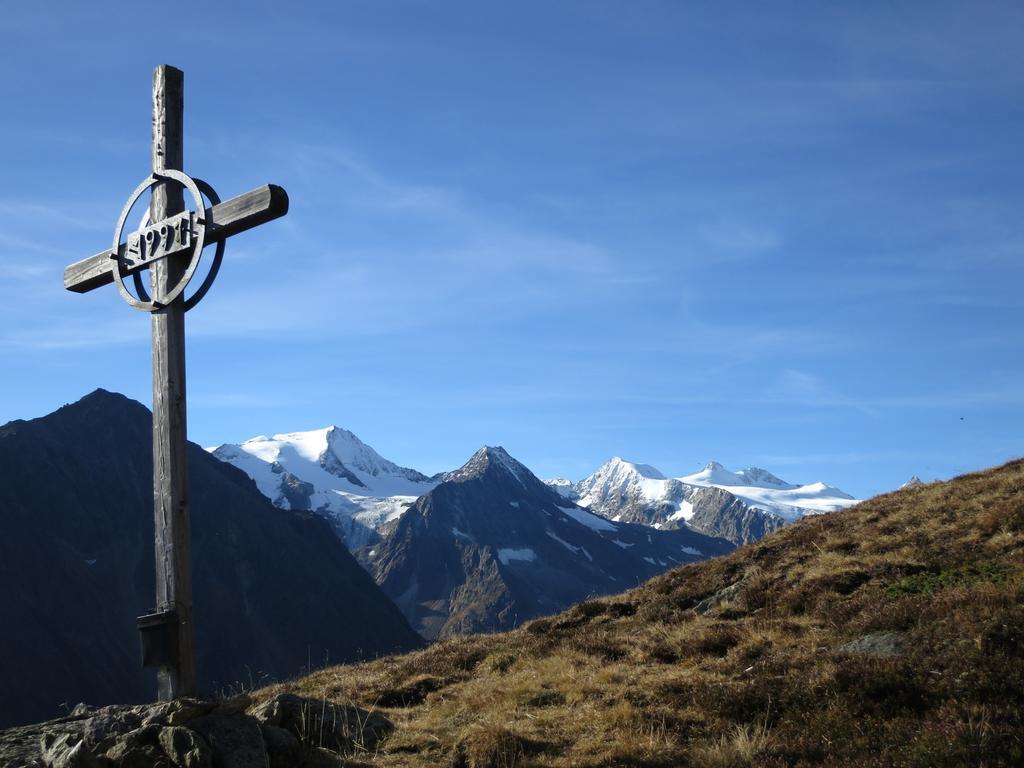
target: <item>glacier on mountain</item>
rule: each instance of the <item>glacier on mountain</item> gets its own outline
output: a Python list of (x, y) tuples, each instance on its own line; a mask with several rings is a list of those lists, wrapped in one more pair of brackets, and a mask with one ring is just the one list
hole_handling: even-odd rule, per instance
[(614, 457), (582, 481), (568, 485), (561, 479), (547, 481), (560, 495), (610, 520), (640, 522), (660, 530), (686, 526), (714, 535), (724, 536), (737, 544), (748, 543), (783, 525), (807, 515), (836, 511), (854, 505), (858, 500), (838, 489), (819, 482), (802, 485), (786, 482), (765, 469), (753, 467), (733, 472), (717, 462), (710, 462), (699, 472), (679, 477), (667, 477), (655, 467)]
[(840, 490), (821, 482), (799, 485), (784, 482), (762, 468), (751, 468), (732, 473), (717, 462), (710, 462), (699, 472), (678, 479), (688, 485), (722, 488), (752, 506), (777, 515), (789, 523), (807, 515), (837, 511), (856, 504), (859, 500)]
[(327, 517), (352, 550), (376, 540), (378, 527), (400, 516), (416, 498), (435, 487), (438, 481), (387, 460), (349, 431), (335, 426), (321, 429), (255, 437), (240, 444), (225, 444), (209, 449), (214, 456), (239, 468), (252, 478), (261, 492), (282, 509), (309, 509)]
[[(307, 509), (325, 516), (353, 551), (379, 541), (382, 529), (392, 524), (420, 497), (444, 481), (457, 481), (490, 462), (504, 470), (513, 483), (525, 489), (534, 475), (502, 449), (481, 449), (461, 469), (431, 477), (387, 460), (349, 431), (333, 425), (322, 429), (255, 437), (238, 444), (225, 444), (209, 449), (213, 455), (242, 469), (274, 504), (285, 509)], [(791, 484), (764, 469), (753, 467), (733, 472), (713, 461), (698, 472), (680, 477), (667, 477), (653, 466), (614, 457), (587, 478), (575, 483), (559, 477), (544, 482), (568, 503), (561, 512), (595, 530), (608, 530), (608, 522), (639, 522), (660, 530), (689, 528), (742, 545), (805, 515), (834, 511), (856, 503), (856, 499), (824, 483)], [(511, 499), (507, 505), (514, 509), (519, 502)]]

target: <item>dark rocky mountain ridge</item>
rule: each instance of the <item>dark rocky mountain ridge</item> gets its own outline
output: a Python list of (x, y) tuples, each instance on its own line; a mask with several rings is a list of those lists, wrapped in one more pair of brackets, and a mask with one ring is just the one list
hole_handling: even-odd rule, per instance
[(621, 591), (672, 567), (733, 550), (731, 543), (690, 530), (658, 531), (641, 525), (608, 521), (581, 508), (559, 495), (501, 448), (482, 447), (461, 469), (445, 474), (440, 485), (419, 498), (407, 512), (384, 529), (384, 540), (358, 553), (385, 592), (392, 597), (415, 628), (427, 639), (511, 628), (533, 617), (554, 613), (591, 596)]
[[(154, 583), (151, 471), (151, 416), (145, 407), (122, 396), (100, 390), (45, 417), (0, 426), (0, 606), (5, 628), (0, 640), (0, 725), (56, 716), (62, 702), (72, 706), (79, 701), (101, 704), (150, 700), (155, 690), (155, 672), (141, 669), (135, 618), (152, 606)], [(188, 445), (194, 598), (199, 676), (204, 690), (295, 674), (310, 664), (365, 658), (420, 646), (420, 639), (319, 516), (274, 508), (244, 473)]]

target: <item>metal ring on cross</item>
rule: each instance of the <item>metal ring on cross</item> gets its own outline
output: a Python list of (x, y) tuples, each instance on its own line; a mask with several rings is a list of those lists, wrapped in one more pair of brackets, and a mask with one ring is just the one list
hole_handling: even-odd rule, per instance
[[(123, 209), (114, 233), (111, 269), (120, 293), (126, 302), (135, 309), (152, 313), (161, 310), (181, 295), (196, 271), (205, 242), (206, 223), (205, 218), (205, 206), (197, 182), (183, 172), (171, 169), (155, 172), (137, 187)], [(188, 233), (191, 256), (187, 268), (173, 287), (162, 295), (155, 298), (137, 298), (129, 292), (124, 281), (127, 267), (136, 266), (136, 275), (140, 264), (129, 265), (121, 255), (120, 242), (127, 217), (141, 195), (153, 186), (166, 180), (175, 181), (190, 191), (196, 205), (196, 211), (190, 223)], [(158, 223), (161, 228), (159, 233), (148, 231), (147, 235), (155, 240), (161, 235), (167, 236), (167, 225)], [(203, 286), (193, 299), (192, 307), (209, 287), (208, 283), (213, 281), (208, 277)], [(224, 248), (218, 247), (217, 258), (222, 256)], [(164, 257), (150, 258), (146, 263), (152, 263)], [(135, 279), (137, 289), (141, 284), (141, 279)], [(215, 271), (211, 267), (211, 272), (215, 277)], [(212, 190), (204, 182), (204, 187)]]
[[(216, 278), (222, 262), (226, 244), (225, 238), (216, 243), (215, 253), (211, 266), (199, 288), (190, 296), (186, 297), (184, 307), (186, 313), (199, 303), (206, 294)], [(221, 203), (220, 197), (210, 184), (197, 177), (192, 178), (202, 195), (210, 202), (210, 208)], [(137, 270), (132, 272), (136, 295), (143, 303), (150, 302), (150, 297), (143, 282), (141, 272)], [(140, 223), (140, 230), (148, 227), (150, 220), (150, 215), (148, 207)]]

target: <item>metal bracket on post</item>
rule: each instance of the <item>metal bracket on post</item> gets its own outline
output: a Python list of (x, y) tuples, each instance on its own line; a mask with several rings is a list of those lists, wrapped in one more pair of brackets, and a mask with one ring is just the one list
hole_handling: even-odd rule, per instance
[(137, 618), (137, 627), (139, 631), (142, 660), (142, 666), (148, 668), (166, 667), (174, 663), (178, 657), (179, 618), (177, 612), (173, 610), (154, 611)]

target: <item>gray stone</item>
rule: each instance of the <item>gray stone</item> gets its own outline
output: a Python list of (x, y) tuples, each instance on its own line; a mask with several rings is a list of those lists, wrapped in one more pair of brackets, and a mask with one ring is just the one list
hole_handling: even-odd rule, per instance
[(709, 597), (697, 603), (693, 609), (698, 615), (706, 615), (723, 603), (733, 600), (738, 594), (744, 580), (740, 580), (718, 591)]
[(62, 719), (45, 723), (16, 727), (0, 731), (0, 768), (43, 768), (41, 754), (44, 738), (48, 736), (52, 740), (65, 735), (72, 736), (72, 743), (82, 740), (82, 721), (78, 719)]
[(218, 702), (213, 712), (214, 715), (221, 716), (244, 712), (252, 705), (252, 698), (246, 694), (240, 694)]
[(211, 747), (216, 765), (220, 768), (267, 768), (268, 758), (260, 726), (255, 719), (240, 713), (226, 716), (210, 715), (193, 721), (190, 726), (202, 735)]
[(167, 762), (159, 748), (151, 744), (144, 744), (137, 741), (126, 739), (118, 742), (106, 752), (105, 757), (119, 768), (153, 768), (160, 765), (166, 765)]
[(121, 737), (139, 728), (142, 724), (142, 717), (134, 708), (106, 707), (95, 711), (85, 722), (83, 734), (86, 744), (97, 754), (105, 752)]
[(321, 700), (310, 699), (288, 694), (281, 694), (256, 708), (252, 714), (266, 726), (282, 728), (290, 732), (303, 744), (328, 750), (341, 754), (351, 754), (357, 747), (372, 751), (380, 740), (393, 730), (393, 724), (382, 715), (364, 710), (354, 706), (344, 706)]
[(885, 658), (899, 657), (906, 653), (906, 633), (890, 631), (873, 633), (858, 638), (839, 647), (839, 652)]
[(99, 763), (95, 756), (90, 752), (82, 738), (73, 734), (54, 734), (48, 733), (43, 735), (40, 741), (40, 753), (42, 764), (48, 768), (99, 768)]
[(207, 714), (217, 707), (217, 702), (186, 698), (181, 698), (151, 706), (143, 722), (147, 724), (169, 725), (173, 726), (185, 724), (192, 720)]
[(316, 488), (311, 483), (304, 481), (284, 469), (280, 463), (275, 461), (271, 466), (272, 472), (281, 475), (280, 497), (287, 501), (290, 509), (299, 510), (312, 509), (311, 500)]
[[(105, 757), (120, 768), (151, 768), (155, 766), (168, 764), (159, 747), (158, 741), (160, 726), (154, 725), (144, 725), (135, 729), (117, 736), (114, 744), (106, 750)], [(138, 711), (133, 710), (133, 714), (140, 718), (146, 708), (137, 708)]]
[(262, 728), (266, 747), (269, 758), (271, 768), (288, 768), (300, 764), (303, 760), (303, 749), (297, 738), (288, 730), (272, 725), (264, 724)]
[(213, 768), (213, 757), (211, 749), (198, 733), (188, 728), (179, 726), (169, 726), (161, 729), (158, 738), (161, 748), (172, 764), (178, 768)]

